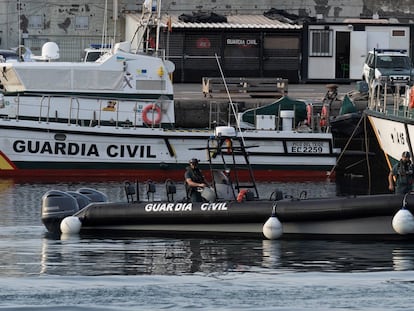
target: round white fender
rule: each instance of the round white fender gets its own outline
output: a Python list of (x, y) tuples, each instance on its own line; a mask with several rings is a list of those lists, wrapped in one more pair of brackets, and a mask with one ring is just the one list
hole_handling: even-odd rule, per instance
[(265, 223), (262, 230), (265, 237), (270, 240), (277, 239), (282, 235), (283, 231), (281, 222), (278, 219), (273, 213)]
[(272, 210), (271, 216), (269, 218), (265, 223), (263, 226), (262, 231), (265, 237), (270, 240), (277, 239), (283, 234), (283, 230), (282, 225), (278, 218), (276, 216), (276, 211), (277, 203), (274, 203)]
[(81, 226), (82, 225), (81, 222), (78, 217), (72, 216), (68, 216), (63, 219), (60, 225), (60, 229), (63, 234), (77, 234), (80, 232)]
[(414, 233), (414, 217), (410, 211), (408, 209), (402, 208), (394, 215), (392, 222), (393, 229), (398, 233), (402, 235), (408, 234), (410, 233)]

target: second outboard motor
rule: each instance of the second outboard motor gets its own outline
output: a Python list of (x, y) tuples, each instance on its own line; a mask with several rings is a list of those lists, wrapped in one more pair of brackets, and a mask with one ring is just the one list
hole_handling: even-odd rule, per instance
[(41, 219), (43, 223), (49, 232), (60, 232), (60, 223), (65, 217), (70, 216), (77, 212), (79, 210), (79, 206), (78, 202), (75, 197), (63, 191), (56, 190), (52, 190), (45, 193), (42, 197), (42, 202)]
[(107, 196), (103, 193), (95, 189), (89, 188), (81, 188), (76, 191), (88, 197), (91, 201), (92, 202), (107, 202), (108, 200)]
[(83, 194), (76, 191), (67, 191), (67, 193), (71, 195), (76, 199), (78, 203), (79, 209), (80, 210), (93, 201), (87, 196)]

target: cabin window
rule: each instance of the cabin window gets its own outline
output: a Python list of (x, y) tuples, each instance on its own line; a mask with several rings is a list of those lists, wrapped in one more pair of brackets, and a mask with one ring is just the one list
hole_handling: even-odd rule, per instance
[(89, 28), (89, 21), (88, 16), (76, 16), (75, 21), (75, 29), (78, 30), (88, 30)]
[(332, 56), (332, 30), (320, 29), (312, 29), (314, 30), (310, 30), (310, 56)]

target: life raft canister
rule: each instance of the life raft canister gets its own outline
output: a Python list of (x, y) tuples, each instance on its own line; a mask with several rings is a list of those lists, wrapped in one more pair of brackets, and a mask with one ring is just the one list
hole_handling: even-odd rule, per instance
[(327, 125), (328, 113), (328, 109), (326, 105), (323, 105), (321, 112), (320, 126), (322, 127), (326, 127)]
[[(154, 104), (148, 104), (150, 105), (145, 106), (142, 111), (142, 117), (143, 121), (145, 124), (154, 125), (159, 124), (161, 120), (162, 116), (161, 108), (158, 105)], [(151, 119), (148, 117), (148, 113), (151, 111), (152, 113), (156, 113), (156, 117)]]
[(248, 190), (246, 189), (242, 189), (239, 193), (237, 197), (237, 202), (241, 203), (246, 197)]
[(414, 87), (413, 85), (410, 89), (409, 98), (409, 108), (412, 109), (414, 108)]

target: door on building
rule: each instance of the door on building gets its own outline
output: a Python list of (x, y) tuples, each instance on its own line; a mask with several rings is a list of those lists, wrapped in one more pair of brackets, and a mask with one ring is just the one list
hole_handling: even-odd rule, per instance
[(225, 72), (228, 76), (239, 77), (260, 77), (260, 56), (261, 48), (260, 33), (226, 33), (224, 37), (224, 54), (223, 67)]
[(350, 32), (342, 32), (338, 31), (336, 34), (336, 38), (335, 43), (336, 41), (335, 70), (335, 79), (349, 79), (350, 75)]
[(221, 40), (222, 38), (220, 34), (208, 33), (186, 33), (185, 37), (183, 54), (182, 77), (182, 82), (200, 82), (203, 77), (217, 77), (221, 75), (218, 67), (216, 55), (221, 56)]
[(351, 41), (350, 64), (350, 79), (357, 80), (361, 80), (362, 78), (363, 65), (367, 54), (367, 32), (363, 30), (356, 30), (354, 26), (354, 31), (351, 32)]
[(264, 34), (263, 63), (263, 77), (275, 77), (288, 79), (290, 83), (298, 83), (300, 79), (300, 40), (298, 36), (288, 36), (269, 34)]

